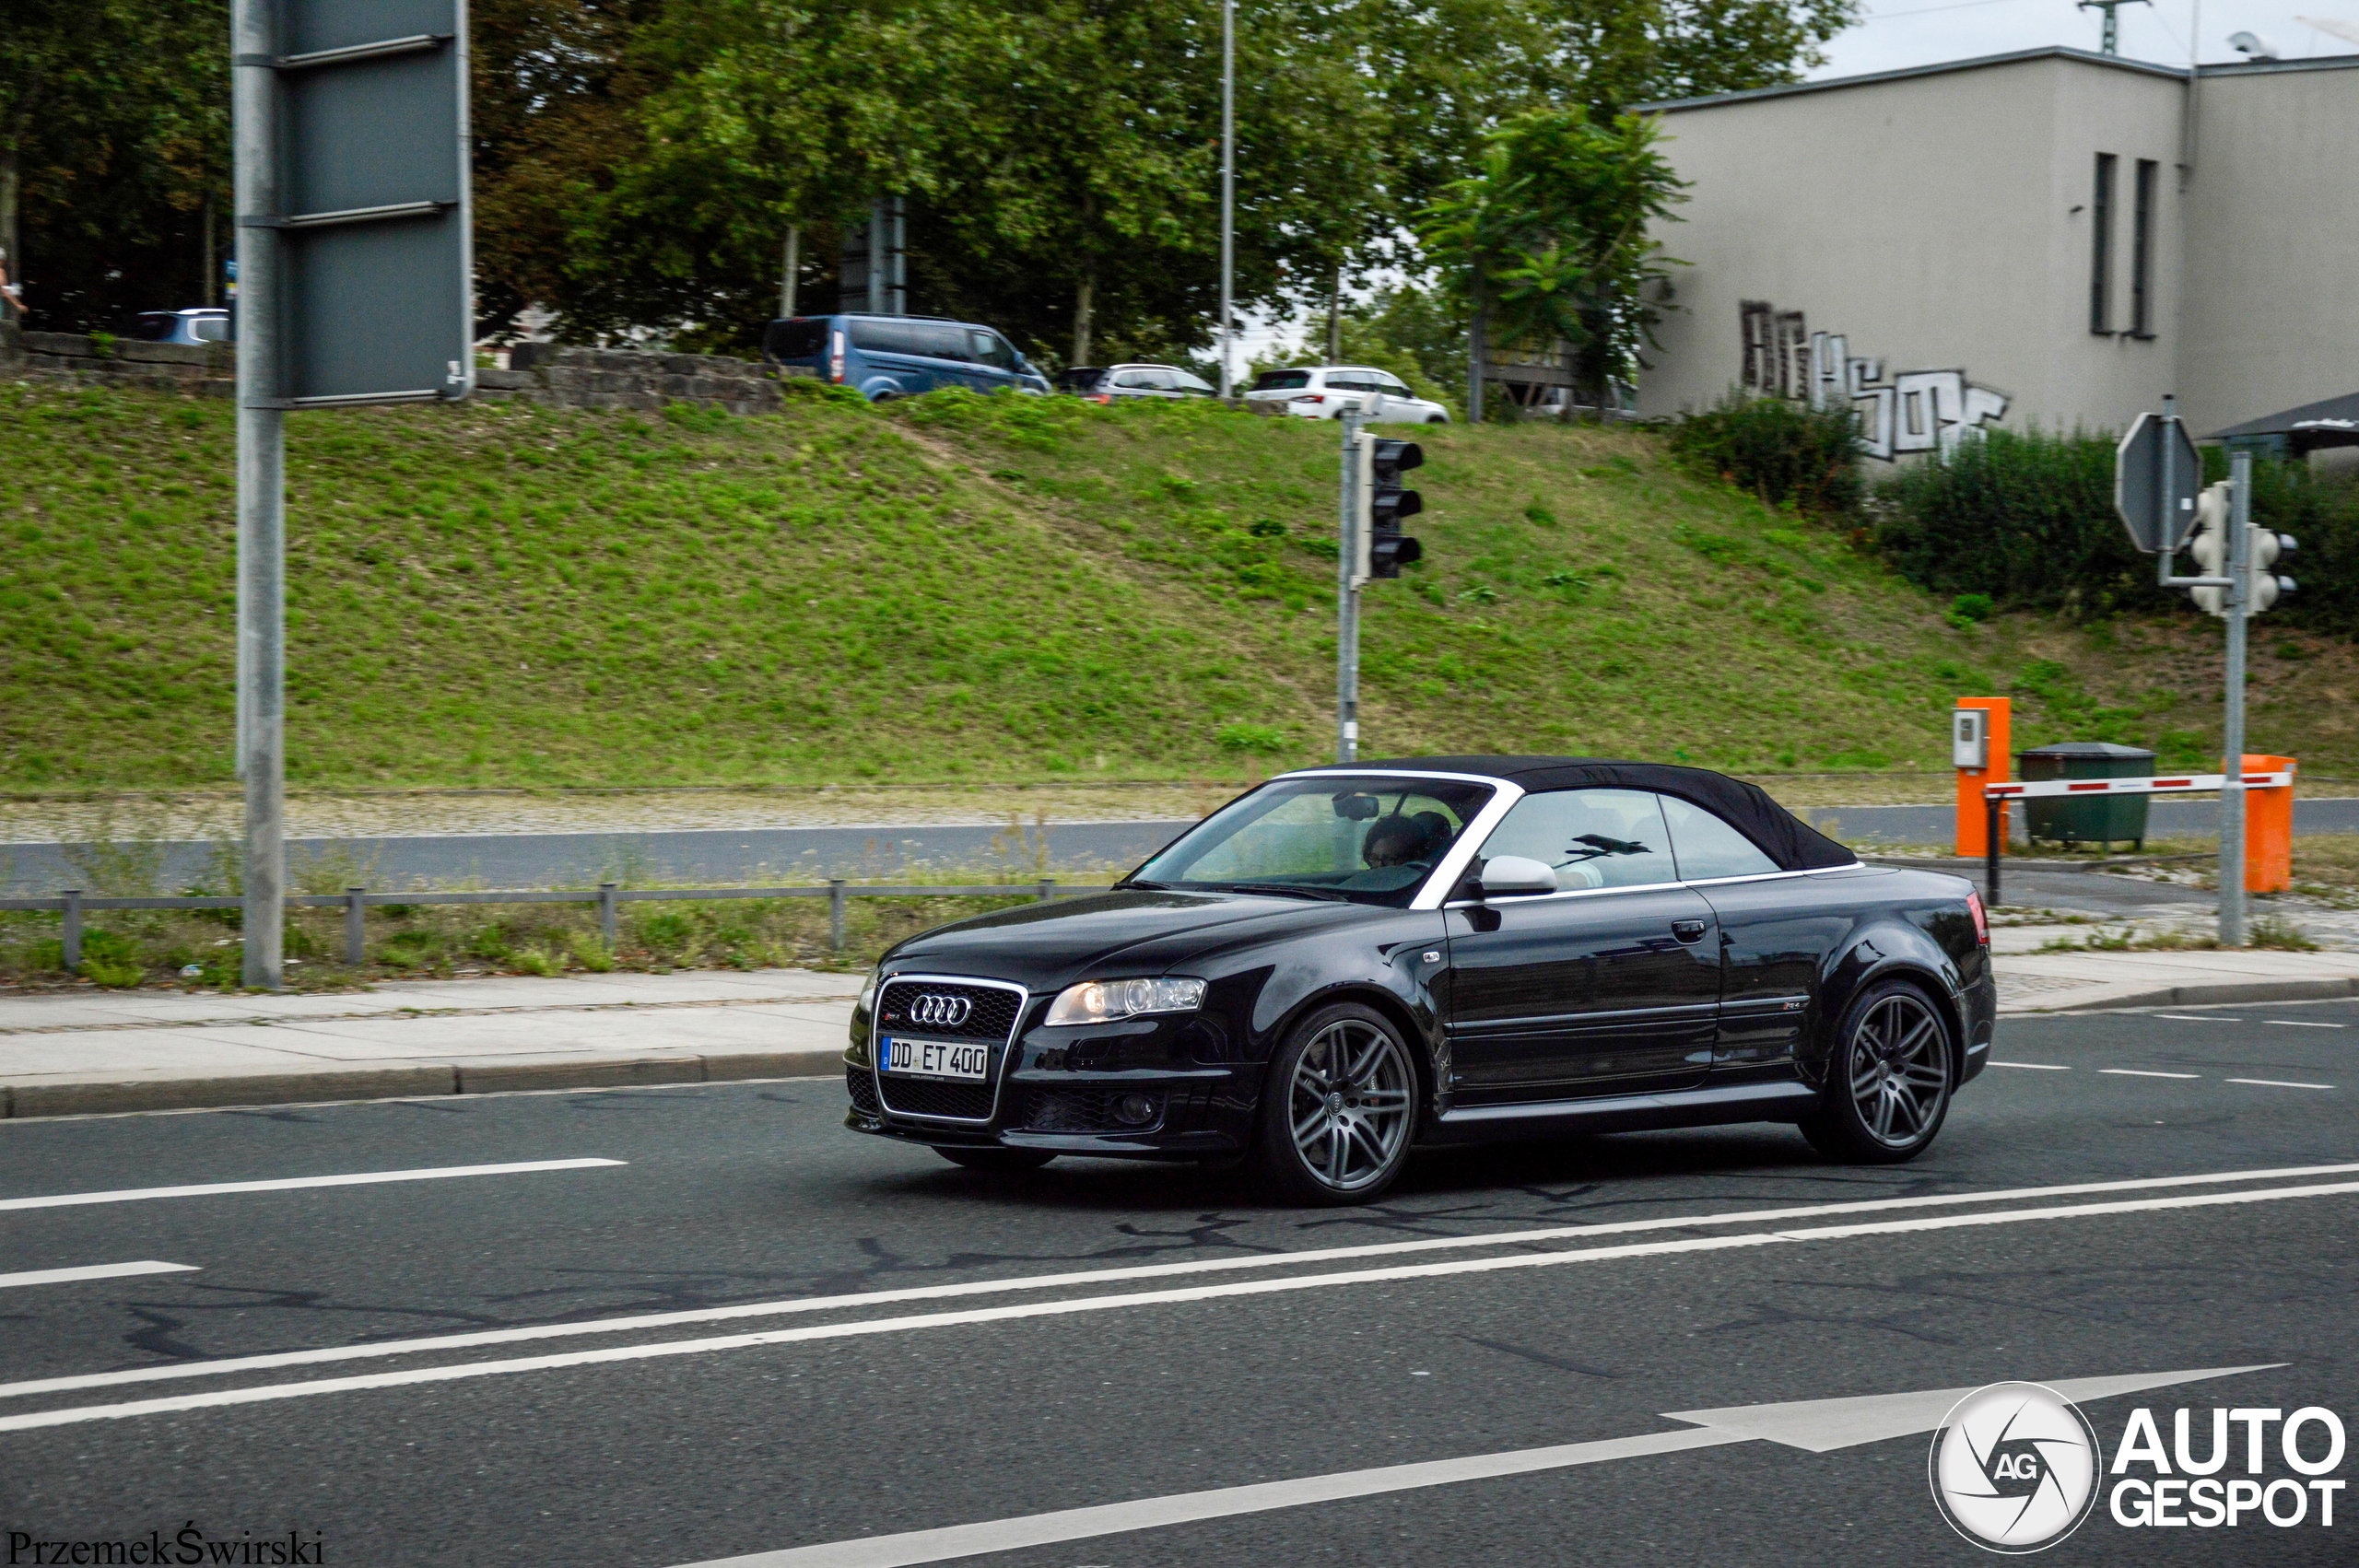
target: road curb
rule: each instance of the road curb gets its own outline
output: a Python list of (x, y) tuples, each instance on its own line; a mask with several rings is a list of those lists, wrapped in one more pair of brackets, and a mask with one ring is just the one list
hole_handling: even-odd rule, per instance
[(0, 1119), (168, 1110), (221, 1108), (574, 1089), (590, 1089), (835, 1075), (841, 1068), (839, 1049), (805, 1052), (771, 1052), (537, 1063), (464, 1063), (293, 1074), (103, 1082), (0, 1084)]
[(2152, 1006), (2220, 1004), (2342, 999), (2359, 994), (2359, 978), (2288, 979), (2232, 981), (2158, 987), (2137, 992), (2080, 1001), (2064, 999), (2053, 1002), (2004, 1011), (2016, 1013), (2116, 1010)]

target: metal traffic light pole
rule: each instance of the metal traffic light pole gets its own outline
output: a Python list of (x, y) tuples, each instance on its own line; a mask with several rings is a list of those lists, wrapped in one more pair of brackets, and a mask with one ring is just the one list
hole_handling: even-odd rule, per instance
[(2245, 877), (2246, 799), (2244, 771), (2247, 624), (2251, 605), (2250, 531), (2251, 452), (2240, 447), (2231, 454), (2231, 500), (2226, 538), (2227, 608), (2224, 731), (2224, 766), (2221, 802), (2218, 940), (2224, 948), (2244, 947), (2247, 934), (2247, 897)]
[(1337, 763), (1355, 762), (1358, 737), (1357, 708), (1360, 541), (1363, 419), (1359, 407), (1347, 408), (1338, 419), (1342, 426), (1338, 586)]

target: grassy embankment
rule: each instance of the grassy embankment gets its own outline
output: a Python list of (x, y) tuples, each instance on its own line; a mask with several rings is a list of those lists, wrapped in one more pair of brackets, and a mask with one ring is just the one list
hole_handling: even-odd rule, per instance
[[(495, 406), (311, 415), (294, 421), (289, 461), (289, 774), (299, 787), (1234, 777), (1323, 756), (1331, 728), (1333, 428), (1185, 408), (961, 399), (882, 411), (800, 398), (777, 418), (678, 410), (663, 418)], [(2097, 735), (2141, 740), (2191, 763), (2215, 732), (2217, 628), (2191, 617), (2074, 627), (2025, 617), (1964, 626), (1837, 536), (1669, 467), (1649, 434), (1526, 427), (1424, 431), (1426, 567), (1368, 591), (1363, 683), (1366, 754), (1483, 748), (1626, 754), (1759, 772), (1942, 766), (1942, 713), (1957, 694), (2014, 692), (2017, 742)], [(224, 786), (229, 770), (234, 576), (230, 411), (163, 395), (5, 387), (0, 404), (0, 788), (21, 790)], [(2292, 635), (2258, 639), (2253, 744), (2297, 753), (2312, 772), (2351, 769), (2351, 649)]]

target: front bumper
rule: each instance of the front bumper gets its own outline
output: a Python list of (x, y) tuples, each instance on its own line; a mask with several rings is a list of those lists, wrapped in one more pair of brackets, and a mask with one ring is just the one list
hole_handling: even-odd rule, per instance
[[(989, 1117), (971, 1119), (910, 1114), (911, 1095), (895, 1100), (893, 1075), (878, 1081), (865, 1042), (856, 1042), (845, 1055), (848, 1129), (865, 1133), (935, 1147), (1002, 1147), (1116, 1158), (1167, 1159), (1215, 1158), (1242, 1152), (1250, 1138), (1261, 1070), (1225, 1062), (1223, 1044), (1197, 1015), (1171, 1015), (1086, 1029), (1036, 1029), (994, 1052), (990, 1069), (995, 1087)], [(1121, 1102), (1141, 1096), (1152, 1110), (1143, 1118)]]

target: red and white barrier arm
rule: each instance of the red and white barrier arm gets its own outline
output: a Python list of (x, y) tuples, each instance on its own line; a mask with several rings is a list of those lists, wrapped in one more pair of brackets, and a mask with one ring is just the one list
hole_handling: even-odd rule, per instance
[[(1997, 783), (1984, 786), (1985, 801), (2112, 794), (2140, 794), (2217, 791), (2229, 780), (2225, 774), (2125, 778)], [(2291, 788), (2295, 775), (2290, 770), (2241, 774), (2241, 780), (2248, 788)]]

